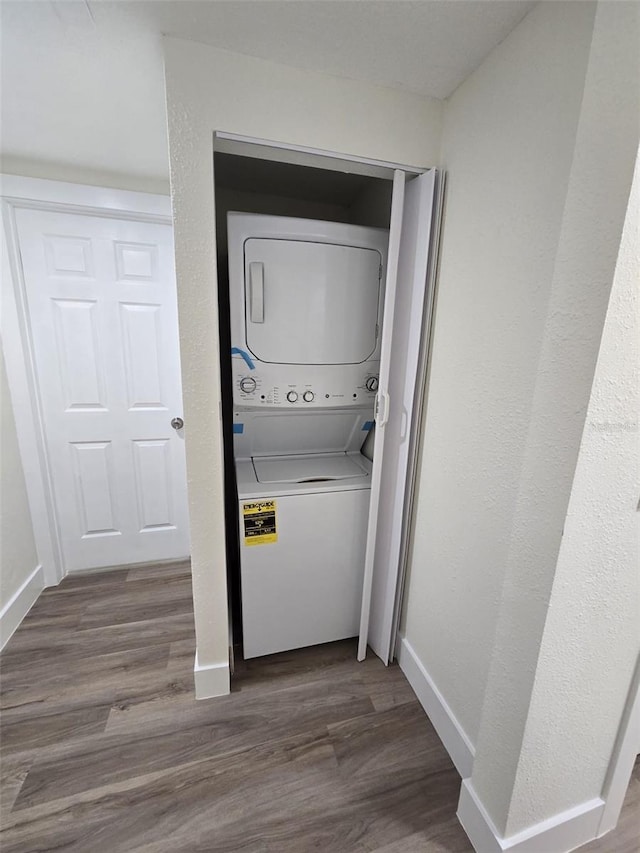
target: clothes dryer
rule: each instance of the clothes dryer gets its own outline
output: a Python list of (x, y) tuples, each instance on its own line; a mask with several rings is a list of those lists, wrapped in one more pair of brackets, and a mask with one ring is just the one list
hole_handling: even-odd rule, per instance
[(337, 223), (230, 212), (228, 216), (229, 271), (234, 405), (264, 408), (302, 409), (373, 405), (377, 388), (388, 233), (384, 230)]

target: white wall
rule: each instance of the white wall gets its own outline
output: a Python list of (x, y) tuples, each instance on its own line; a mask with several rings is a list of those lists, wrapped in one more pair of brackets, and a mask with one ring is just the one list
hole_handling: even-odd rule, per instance
[[(621, 239), (639, 141), (640, 115), (637, 48), (640, 43), (640, 6), (635, 3), (602, 3), (597, 7), (572, 166), (559, 237), (518, 490), (511, 527), (501, 605), (497, 623), (473, 773), (473, 785), (490, 812), (506, 822), (506, 831), (513, 833), (534, 821), (550, 818), (549, 809), (578, 804), (586, 786), (596, 798), (601, 788), (594, 780), (602, 772), (602, 756), (584, 747), (583, 730), (593, 724), (600, 701), (602, 714), (615, 712), (596, 691), (592, 706), (568, 685), (560, 692), (545, 692), (543, 686), (558, 668), (557, 659), (572, 648), (584, 679), (598, 685), (603, 667), (624, 652), (624, 637), (606, 646), (595, 657), (589, 644), (581, 649), (578, 625), (583, 604), (592, 597), (592, 579), (576, 572), (568, 598), (559, 596), (553, 585), (594, 372)], [(575, 755), (569, 777), (559, 763), (545, 774), (537, 763), (525, 767), (523, 751), (535, 720), (533, 713), (540, 690), (546, 727), (559, 724), (558, 734)], [(556, 636), (551, 661), (541, 656), (552, 614), (564, 621), (562, 637)], [(539, 788), (538, 797), (529, 799), (520, 785), (521, 773), (530, 773), (530, 784)], [(545, 799), (542, 790), (565, 785), (564, 800)], [(557, 716), (564, 704), (575, 702), (576, 718)], [(603, 608), (619, 593), (601, 585)], [(637, 637), (630, 640), (637, 652)]]
[(472, 742), (476, 742), (496, 625), (512, 521), (557, 245), (572, 161), (595, 11), (591, 3), (540, 3), (457, 91), (446, 106), (442, 150), (448, 181), (426, 418), (424, 425), (410, 573), (407, 589), (404, 634)]
[(123, 173), (79, 165), (75, 163), (44, 160), (35, 160), (27, 157), (3, 154), (0, 159), (2, 174), (61, 181), (77, 184), (169, 195), (169, 179), (144, 175)]
[(227, 650), (227, 606), (224, 547), (222, 454), (219, 412), (220, 393), (213, 182), (212, 134), (218, 130), (414, 165), (432, 165), (438, 161), (442, 104), (413, 95), (288, 67), (178, 39), (165, 39), (165, 70), (168, 112), (171, 180), (174, 214), (191, 526), (194, 598), (199, 667), (208, 671), (207, 686), (198, 692), (211, 695), (228, 691)]
[[(632, 195), (630, 200), (569, 505), (540, 656), (539, 669), (521, 755), (509, 824), (517, 829), (527, 824), (531, 812), (548, 815), (600, 794), (640, 649), (640, 576), (638, 570), (638, 472), (640, 468), (640, 445), (638, 440), (640, 337), (639, 284), (640, 262), (640, 169), (637, 163)], [(579, 750), (574, 739), (566, 737), (566, 727), (579, 734)], [(584, 751), (591, 759), (584, 763)]]
[(10, 632), (5, 625), (5, 620), (11, 623), (12, 630), (15, 626), (12, 614), (7, 612), (20, 588), (29, 580), (37, 566), (38, 562), (24, 477), (17, 440), (16, 427), (13, 415), (3, 353), (0, 348), (0, 613), (2, 617), (2, 640)]
[[(632, 3), (568, 3), (540, 3), (455, 94), (444, 113), (443, 151), (450, 182), (444, 226), (442, 262), (411, 569), (404, 627), (407, 639), (475, 747), (471, 789), (501, 835), (507, 837), (599, 797), (638, 646), (630, 627), (634, 602), (620, 603), (635, 587), (625, 550), (619, 554), (621, 575), (610, 588), (595, 553), (589, 567), (580, 564), (575, 538), (571, 555), (560, 553), (578, 454), (620, 242), (638, 144), (640, 122), (638, 80), (639, 7)], [(620, 501), (634, 500), (611, 468), (606, 473)], [(603, 523), (617, 528), (616, 509), (600, 495)], [(622, 620), (614, 626), (612, 611)]]
[[(166, 192), (168, 165), (166, 119), (164, 101), (161, 38), (155, 25), (145, 21), (126, 3), (96, 3), (91, 10), (88, 3), (17, 3), (2, 3), (2, 27), (0, 33), (3, 78), (2, 83), (0, 149), (5, 173), (155, 192)], [(134, 176), (135, 183), (104, 183), (102, 179), (75, 177), (83, 173), (95, 172), (112, 176)]]

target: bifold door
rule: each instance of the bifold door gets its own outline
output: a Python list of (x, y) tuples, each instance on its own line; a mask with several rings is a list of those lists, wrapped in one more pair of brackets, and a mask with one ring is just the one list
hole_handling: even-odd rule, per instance
[(181, 388), (172, 230), (170, 225), (129, 221), (113, 218), (18, 208), (16, 218), (36, 376), (49, 465), (66, 571), (185, 557), (189, 554), (188, 518), (183, 437), (171, 426), (171, 419), (182, 414)]
[(382, 337), (379, 392), (376, 405), (376, 429), (369, 522), (368, 527), (358, 660), (364, 659), (368, 644), (386, 665), (392, 657), (395, 630), (396, 596), (401, 568), (400, 563), (403, 536), (407, 522), (405, 515), (407, 484), (409, 474), (411, 429), (415, 422), (414, 412), (421, 348), (423, 318), (428, 285), (427, 278), (431, 238), (436, 172), (432, 170), (406, 181), (404, 172), (396, 171), (394, 178)]

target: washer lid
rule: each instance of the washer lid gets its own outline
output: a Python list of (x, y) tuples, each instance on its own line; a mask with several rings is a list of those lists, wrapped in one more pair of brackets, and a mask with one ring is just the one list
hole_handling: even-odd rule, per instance
[(253, 464), (259, 483), (297, 483), (331, 481), (364, 477), (368, 476), (366, 469), (357, 463), (358, 455), (339, 454), (327, 454), (252, 458)]

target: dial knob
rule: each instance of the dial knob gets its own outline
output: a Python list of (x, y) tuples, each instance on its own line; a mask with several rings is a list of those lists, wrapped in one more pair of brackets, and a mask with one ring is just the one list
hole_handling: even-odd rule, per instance
[(240, 388), (242, 392), (247, 393), (251, 393), (256, 390), (256, 380), (252, 377), (243, 377), (240, 381)]
[(371, 376), (366, 379), (365, 383), (365, 387), (368, 391), (373, 392), (377, 392), (379, 383), (377, 376)]
[(303, 396), (303, 400), (306, 402), (311, 402), (313, 401), (315, 396), (313, 392), (309, 390), (304, 392)]
[(295, 391), (289, 391), (286, 396), (288, 401), (292, 403), (296, 402), (298, 399), (298, 393)]

